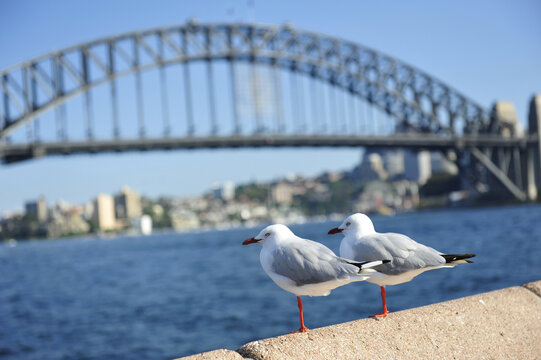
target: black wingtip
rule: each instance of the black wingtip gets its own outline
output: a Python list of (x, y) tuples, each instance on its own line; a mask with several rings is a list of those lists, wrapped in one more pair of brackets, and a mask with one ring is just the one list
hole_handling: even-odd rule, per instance
[(448, 263), (455, 261), (467, 259), (475, 257), (476, 255), (471, 253), (468, 253), (464, 254), (442, 254), (441, 256), (445, 258), (447, 264)]
[[(363, 261), (361, 262), (344, 259), (346, 262), (359, 268), (359, 270), (363, 270), (365, 269), (375, 267), (389, 262), (392, 260), (385, 260), (367, 261)], [(367, 268), (366, 265), (369, 264)]]

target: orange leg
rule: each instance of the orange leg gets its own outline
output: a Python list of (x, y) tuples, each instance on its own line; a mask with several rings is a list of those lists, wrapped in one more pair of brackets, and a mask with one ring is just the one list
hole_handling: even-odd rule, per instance
[(305, 327), (303, 319), (303, 307), (302, 302), (300, 296), (297, 296), (298, 306), (300, 314), (300, 329), (297, 330), (290, 333), (290, 334), (294, 333), (298, 333), (305, 332), (309, 331), (309, 329)]
[(386, 305), (386, 295), (385, 288), (384, 286), (380, 286), (381, 290), (382, 303), (383, 307), (383, 312), (378, 314), (371, 315), (370, 317), (386, 317), (389, 312)]

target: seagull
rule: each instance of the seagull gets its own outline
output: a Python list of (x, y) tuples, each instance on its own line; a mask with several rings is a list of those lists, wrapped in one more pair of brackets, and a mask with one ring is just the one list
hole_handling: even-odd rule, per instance
[(426, 271), (441, 268), (450, 268), (460, 263), (473, 263), (468, 258), (475, 257), (475, 254), (445, 254), (425, 245), (418, 243), (406, 235), (395, 233), (380, 233), (376, 232), (373, 224), (369, 217), (364, 214), (357, 213), (347, 217), (339, 227), (331, 229), (328, 234), (344, 233), (340, 246), (340, 256), (357, 261), (369, 261), (382, 258), (391, 259), (389, 263), (376, 267), (377, 272), (366, 281), (380, 285), (383, 309), (382, 313), (372, 315), (371, 317), (386, 317), (389, 312), (386, 305), (386, 298), (385, 285), (395, 285), (411, 281), (416, 276)]
[(320, 243), (298, 237), (286, 226), (281, 224), (275, 224), (266, 227), (255, 237), (249, 238), (241, 244), (246, 245), (258, 242), (262, 247), (260, 254), (260, 260), (262, 267), (268, 276), (281, 288), (296, 295), (300, 316), (300, 329), (291, 333), (304, 332), (310, 330), (304, 326), (303, 315), (303, 308), (300, 296), (326, 296), (330, 294), (331, 290), (355, 281), (364, 281), (377, 271), (370, 268), (386, 263), (390, 260), (380, 260), (360, 262), (348, 260), (336, 256), (334, 252)]

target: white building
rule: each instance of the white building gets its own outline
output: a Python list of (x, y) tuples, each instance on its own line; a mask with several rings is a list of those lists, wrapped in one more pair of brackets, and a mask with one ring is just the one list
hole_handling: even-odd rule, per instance
[(152, 218), (148, 215), (144, 215), (140, 218), (139, 223), (139, 231), (144, 235), (150, 235), (152, 232), (153, 223), (152, 222)]

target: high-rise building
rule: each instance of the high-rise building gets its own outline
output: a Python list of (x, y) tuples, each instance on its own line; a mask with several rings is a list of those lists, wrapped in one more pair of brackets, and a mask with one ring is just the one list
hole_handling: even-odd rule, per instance
[(405, 170), (405, 159), (404, 161), (405, 154), (403, 149), (395, 149), (391, 150), (387, 150), (380, 154), (382, 158), (383, 162), (383, 167), (387, 172), (389, 177), (392, 178), (399, 176), (403, 174)]
[(235, 194), (235, 186), (231, 181), (227, 181), (223, 184), (222, 189), (222, 198), (227, 201), (231, 200), (234, 198)]
[(124, 186), (119, 193), (115, 196), (114, 201), (115, 214), (117, 219), (137, 219), (141, 217), (142, 213), (141, 199), (139, 194), (133, 190), (126, 186)]
[(405, 169), (404, 178), (411, 181), (414, 181), (422, 185), (430, 178), (432, 174), (431, 159), (431, 153), (428, 151), (421, 151), (417, 152), (406, 150), (405, 153)]
[(114, 201), (113, 197), (107, 194), (99, 194), (96, 198), (94, 204), (94, 219), (99, 229), (104, 230), (114, 230), (117, 226), (116, 222), (115, 213)]
[(228, 201), (233, 199), (235, 195), (235, 187), (233, 183), (229, 181), (227, 181), (222, 185), (221, 186), (218, 184), (214, 184), (212, 188), (213, 197), (218, 199), (222, 199), (223, 200)]
[(367, 182), (377, 180), (383, 180), (387, 179), (388, 175), (384, 168), (384, 164), (380, 152), (385, 151), (378, 149), (368, 149), (363, 152), (361, 162), (353, 171), (354, 175), (362, 182)]
[(47, 210), (46, 201), (44, 197), (42, 196), (36, 201), (31, 201), (26, 203), (25, 206), (25, 210), (26, 214), (35, 215), (40, 223), (43, 223), (47, 221), (48, 214)]
[(417, 182), (422, 185), (426, 183), (428, 179), (432, 176), (432, 172), (431, 153), (428, 151), (419, 151), (417, 155), (419, 166), (418, 180)]

